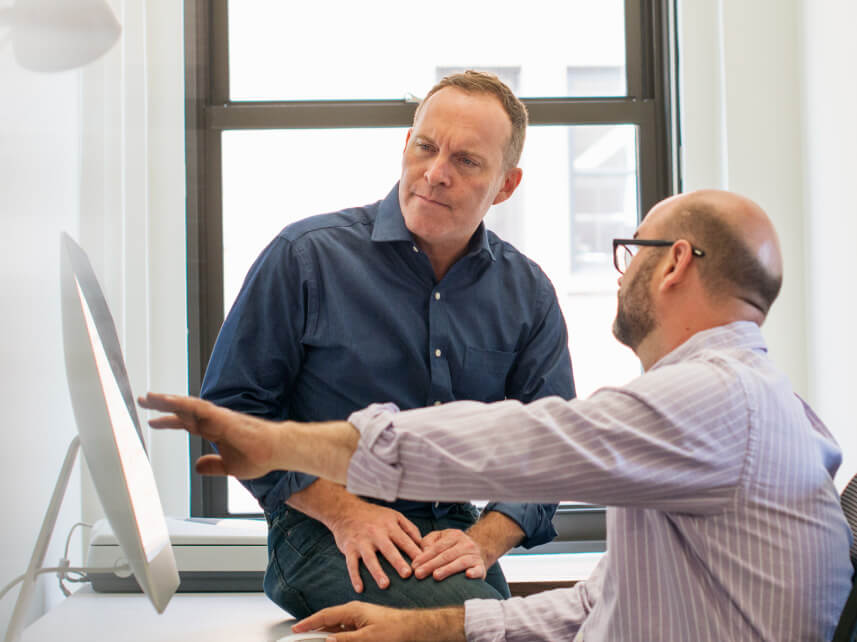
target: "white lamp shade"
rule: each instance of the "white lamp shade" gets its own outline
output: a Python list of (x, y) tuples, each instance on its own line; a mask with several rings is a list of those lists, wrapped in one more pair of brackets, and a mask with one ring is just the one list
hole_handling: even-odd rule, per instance
[(121, 32), (121, 27), (112, 11), (104, 0), (19, 0), (7, 14), (11, 19), (11, 39), (15, 57), (20, 65), (30, 70), (47, 72), (73, 69), (87, 64), (97, 59), (109, 50), (117, 40)]

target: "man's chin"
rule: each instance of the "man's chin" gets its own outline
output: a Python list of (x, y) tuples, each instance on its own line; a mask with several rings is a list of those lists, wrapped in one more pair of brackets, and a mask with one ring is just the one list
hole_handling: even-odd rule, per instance
[(624, 325), (618, 316), (614, 320), (612, 328), (613, 336), (622, 344), (628, 347), (633, 351), (636, 351), (636, 347), (639, 345), (641, 339), (639, 340), (629, 331), (625, 324)]

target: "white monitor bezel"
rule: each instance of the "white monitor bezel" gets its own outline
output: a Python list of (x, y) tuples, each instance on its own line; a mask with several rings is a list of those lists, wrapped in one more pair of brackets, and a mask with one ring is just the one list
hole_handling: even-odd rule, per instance
[[(63, 233), (61, 243), (61, 279), (63, 332), (67, 378), (80, 440), (93, 482), (109, 523), (141, 588), (159, 613), (163, 611), (179, 585), (179, 578), (162, 507), (151, 467), (145, 452), (140, 425), (115, 325), (105, 298), (86, 254), (68, 235)], [(144, 514), (137, 514), (143, 504), (148, 504)]]

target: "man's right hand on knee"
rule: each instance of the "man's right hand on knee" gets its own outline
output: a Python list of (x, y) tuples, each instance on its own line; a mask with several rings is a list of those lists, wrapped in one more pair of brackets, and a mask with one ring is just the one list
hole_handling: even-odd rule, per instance
[(345, 556), (349, 577), (355, 592), (362, 593), (364, 588), (360, 573), (361, 560), (381, 590), (386, 588), (391, 584), (377, 557), (379, 551), (404, 579), (411, 576), (412, 570), (410, 563), (403, 558), (402, 553), (413, 559), (422, 552), (422, 539), (419, 529), (401, 513), (395, 510), (370, 503), (348, 492), (344, 486), (322, 479), (317, 479), (307, 487), (291, 495), (287, 501), (290, 506), (323, 523), (333, 533), (338, 550)]
[(411, 564), (403, 558), (402, 552), (414, 560), (422, 551), (421, 546), (422, 540), (419, 529), (401, 513), (393, 509), (372, 504), (355, 497), (355, 502), (349, 503), (348, 509), (326, 524), (334, 536), (337, 546), (346, 558), (346, 563), (350, 579), (355, 591), (361, 593), (364, 587), (360, 576), (359, 567), (361, 560), (379, 587), (385, 590), (389, 585), (389, 579), (381, 567), (377, 554), (382, 554), (404, 580), (412, 574)]

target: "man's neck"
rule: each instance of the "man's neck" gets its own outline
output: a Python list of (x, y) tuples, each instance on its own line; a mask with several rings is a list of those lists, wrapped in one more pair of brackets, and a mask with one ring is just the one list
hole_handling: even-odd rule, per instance
[(655, 332), (653, 331), (643, 339), (634, 351), (638, 357), (643, 368), (644, 372), (649, 370), (660, 358), (666, 354), (663, 350), (658, 337), (655, 336)]
[(425, 253), (431, 264), (436, 278), (438, 282), (442, 280), (453, 264), (457, 261), (466, 253), (469, 246), (469, 242), (462, 245), (429, 245), (418, 239), (416, 242), (421, 251)]

